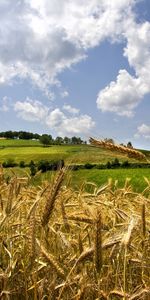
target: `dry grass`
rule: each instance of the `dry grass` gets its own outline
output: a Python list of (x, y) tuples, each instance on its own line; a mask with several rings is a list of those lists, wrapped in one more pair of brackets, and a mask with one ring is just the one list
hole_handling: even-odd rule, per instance
[[(142, 299), (150, 299), (150, 186), (150, 182), (147, 181), (146, 197), (145, 192), (141, 194), (133, 193), (128, 181), (121, 190), (110, 183), (98, 189), (93, 185), (93, 192), (88, 194), (82, 190), (78, 192), (63, 186), (64, 170), (59, 171), (53, 183), (43, 182), (43, 186), (35, 187), (30, 186), (29, 178), (18, 178), (13, 176), (9, 184), (5, 182), (2, 169), (0, 169), (0, 213), (1, 217), (0, 224), (1, 253), (0, 270), (0, 299), (29, 299), (49, 299), (56, 300), (83, 299), (87, 300), (102, 299), (110, 300), (125, 299), (133, 300)], [(50, 213), (46, 214), (47, 209)]]

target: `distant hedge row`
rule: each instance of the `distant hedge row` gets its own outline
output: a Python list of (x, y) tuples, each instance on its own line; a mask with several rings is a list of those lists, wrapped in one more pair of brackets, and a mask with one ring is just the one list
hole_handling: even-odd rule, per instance
[(113, 169), (124, 168), (124, 169), (128, 168), (132, 169), (139, 168), (150, 168), (150, 163), (130, 163), (127, 161), (123, 161), (125, 162), (120, 163), (118, 159), (115, 159), (115, 160), (111, 162), (109, 161), (105, 164), (95, 164), (87, 163), (83, 165), (73, 165), (69, 167), (73, 170), (86, 169)]
[[(31, 160), (30, 163), (27, 164), (23, 161), (19, 161), (21, 162), (17, 163), (12, 159), (8, 159), (8, 160), (3, 162), (2, 164), (4, 168), (20, 167), (21, 168), (29, 167), (31, 170), (32, 176), (38, 169), (38, 171), (45, 172), (53, 170), (54, 171), (59, 169), (63, 167), (64, 165), (64, 160), (51, 161), (45, 160), (41, 160), (37, 163)], [(110, 162), (109, 160), (106, 164), (90, 164), (92, 163), (69, 165), (68, 168), (75, 171), (75, 170), (84, 169), (107, 169), (126, 168), (150, 168), (150, 163), (140, 163), (142, 162), (136, 163), (131, 163), (127, 161), (122, 162), (119, 162), (118, 158), (115, 158), (114, 161)]]
[(58, 170), (58, 169), (63, 167), (64, 165), (64, 161), (62, 160), (53, 161), (41, 160), (37, 163), (35, 163), (32, 159), (28, 164), (23, 161), (21, 161), (18, 163), (17, 163), (12, 159), (8, 159), (8, 160), (3, 162), (2, 165), (5, 168), (9, 168), (18, 167), (22, 168), (29, 167), (31, 169), (36, 168), (37, 170), (41, 170), (41, 172), (45, 172), (51, 170)]

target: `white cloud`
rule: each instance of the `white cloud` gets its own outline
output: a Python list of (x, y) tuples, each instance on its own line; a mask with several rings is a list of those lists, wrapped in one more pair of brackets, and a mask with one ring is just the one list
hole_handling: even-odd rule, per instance
[(137, 24), (134, 19), (134, 15), (131, 14), (130, 18), (127, 19), (122, 28), (122, 37), (125, 38), (127, 43), (124, 49), (124, 56), (127, 58), (130, 65), (135, 71), (135, 76), (132, 76), (125, 71), (120, 70), (115, 82), (111, 82), (106, 88), (99, 92), (98, 96), (97, 101), (98, 108), (104, 111), (111, 111), (116, 113), (120, 115), (132, 116), (136, 107), (147, 93), (150, 93), (150, 48), (149, 44), (150, 38), (150, 23), (148, 22)]
[[(28, 79), (35, 85), (45, 93), (48, 98), (54, 99), (54, 95), (50, 92), (50, 86), (54, 84), (61, 88), (58, 78), (59, 73), (86, 58), (87, 53), (87, 49), (97, 46), (105, 39), (109, 39), (114, 42), (125, 41), (124, 55), (128, 60), (130, 65), (135, 71), (135, 76), (132, 76), (125, 71), (120, 70), (115, 81), (110, 83), (106, 88), (99, 92), (97, 102), (98, 108), (104, 111), (112, 111), (120, 115), (132, 116), (136, 107), (140, 102), (145, 94), (150, 92), (150, 49), (149, 45), (150, 35), (150, 23), (148, 22), (137, 24), (133, 10), (134, 5), (140, 0), (116, 0), (112, 1), (108, 0), (50, 0), (16, 0), (12, 4), (12, 0), (0, 1), (0, 84), (12, 84), (19, 78), (24, 79)], [(61, 97), (68, 96), (68, 94), (64, 92)]]
[(147, 125), (143, 123), (143, 124), (138, 127), (137, 129), (137, 133), (135, 135), (136, 138), (143, 137), (147, 139), (150, 139), (150, 125)]
[(69, 96), (69, 92), (66, 90), (60, 93), (60, 94), (62, 98), (65, 98)]
[(14, 109), (18, 114), (19, 117), (27, 121), (33, 122), (38, 121), (44, 121), (48, 113), (48, 108), (45, 106), (39, 101), (30, 99), (31, 98), (27, 98), (25, 102), (17, 101), (14, 105)]
[(5, 96), (0, 100), (0, 111), (5, 112), (9, 111), (11, 103), (11, 99), (9, 97)]
[(72, 114), (78, 114), (79, 113), (79, 109), (78, 109), (66, 104), (64, 104), (63, 107), (64, 110)]
[[(51, 129), (52, 130), (54, 130), (59, 134), (63, 136), (67, 135), (70, 136), (73, 134), (84, 134), (89, 132), (89, 130), (95, 126), (95, 123), (90, 116), (81, 114), (76, 117), (72, 116), (72, 115), (75, 111), (73, 112), (68, 110), (68, 113), (71, 114), (71, 115), (67, 115), (58, 108), (51, 110), (53, 109), (44, 105), (39, 101), (30, 99), (31, 98), (27, 98), (25, 102), (17, 101), (14, 105), (14, 111), (16, 111), (18, 115), (18, 117), (22, 118), (24, 120), (31, 122), (39, 122), (45, 125)], [(73, 108), (70, 105), (71, 110), (74, 109), (77, 113), (77, 109)]]
[(95, 123), (90, 116), (86, 115), (79, 115), (78, 117), (74, 117), (70, 116), (68, 117), (62, 112), (58, 108), (49, 113), (49, 114), (47, 118), (46, 123), (50, 128), (54, 128), (56, 130), (57, 134), (59, 134), (63, 136), (67, 135), (71, 136), (73, 134), (85, 134), (89, 132), (91, 128), (95, 127)]
[(97, 100), (97, 104), (98, 108), (102, 110), (103, 112), (108, 111), (117, 113), (118, 115), (131, 116), (133, 115), (133, 110), (138, 104), (140, 102), (143, 95), (143, 91), (141, 90), (140, 81), (139, 79), (133, 77), (125, 70), (120, 70), (119, 74), (117, 78), (116, 82), (111, 82), (109, 86), (108, 86), (99, 93)]
[(149, 22), (145, 22), (141, 24), (138, 24), (133, 21), (129, 22), (131, 23), (129, 27), (126, 31), (125, 36), (127, 40), (127, 45), (125, 49), (124, 50), (124, 54), (127, 58), (131, 67), (133, 67), (135, 71), (137, 77), (139, 77), (141, 81), (141, 85), (143, 89), (144, 93), (150, 92), (150, 24)]
[(14, 78), (26, 78), (30, 79), (32, 83), (37, 85), (40, 89), (44, 91), (48, 97), (54, 96), (49, 91), (49, 85), (58, 83), (57, 75), (63, 70), (71, 66), (86, 57), (86, 49), (97, 45), (105, 38), (110, 37), (117, 40), (121, 33), (120, 22), (125, 21), (130, 12), (131, 7), (135, 4), (135, 0), (117, 0), (113, 1), (107, 0), (69, 0), (50, 0), (16, 0), (12, 4), (12, 0), (0, 1), (0, 17), (1, 21), (0, 26), (0, 83), (4, 84), (12, 82)]

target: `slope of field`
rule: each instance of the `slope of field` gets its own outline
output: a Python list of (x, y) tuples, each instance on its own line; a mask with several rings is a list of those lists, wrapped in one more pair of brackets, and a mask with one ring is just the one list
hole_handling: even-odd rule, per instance
[(64, 145), (58, 146), (56, 145), (48, 147), (43, 147), (38, 141), (16, 140), (0, 140), (0, 163), (9, 159), (14, 159), (17, 163), (23, 159), (28, 164), (32, 159), (36, 162), (43, 159), (52, 160), (64, 159), (67, 164), (75, 163), (79, 164), (86, 163), (105, 163), (113, 160), (117, 157), (120, 162), (127, 160), (131, 161), (135, 161), (134, 159), (130, 159), (125, 155), (120, 154), (116, 152), (112, 152), (108, 150), (105, 150), (88, 145)]

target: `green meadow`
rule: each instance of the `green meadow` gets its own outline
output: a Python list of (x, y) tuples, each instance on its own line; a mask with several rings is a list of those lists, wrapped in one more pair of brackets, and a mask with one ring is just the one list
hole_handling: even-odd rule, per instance
[(64, 159), (66, 164), (99, 163), (105, 163), (113, 160), (117, 157), (120, 162), (127, 160), (135, 162), (135, 159), (130, 160), (127, 156), (113, 152), (113, 153), (109, 151), (94, 147), (90, 145), (54, 145), (47, 147), (43, 147), (38, 141), (26, 140), (0, 140), (0, 163), (1, 163), (11, 158), (17, 163), (23, 160), (28, 164), (32, 159), (36, 162), (43, 159), (50, 160), (55, 160)]
[[(128, 160), (130, 162), (138, 162), (134, 159), (129, 159), (127, 156), (105, 150), (88, 145), (54, 145), (47, 147), (42, 146), (39, 141), (25, 140), (0, 140), (0, 163), (11, 159), (18, 163), (21, 161), (28, 163), (32, 160), (36, 163), (41, 160), (56, 160), (63, 159), (66, 165), (70, 164), (74, 164), (97, 163), (101, 164), (113, 161), (116, 157), (121, 162)], [(146, 186), (145, 176), (150, 181), (150, 169), (144, 169), (108, 169), (102, 170), (92, 169), (88, 170), (86, 169), (74, 171), (68, 171), (67, 182), (71, 186), (75, 189), (80, 189), (83, 184), (87, 186), (88, 190), (88, 182), (92, 182), (98, 186), (104, 185), (111, 177), (114, 184), (115, 182), (119, 187), (123, 187), (126, 178), (130, 178), (130, 182), (133, 187), (134, 191), (141, 192)], [(6, 176), (10, 176), (15, 172), (20, 176), (30, 174), (29, 168), (22, 169), (18, 167), (17, 168), (5, 169)], [(52, 175), (52, 172), (47, 172), (42, 174), (37, 175), (32, 179), (32, 183), (36, 185), (41, 184), (44, 179), (49, 181)], [(149, 155), (149, 152), (146, 153)]]

